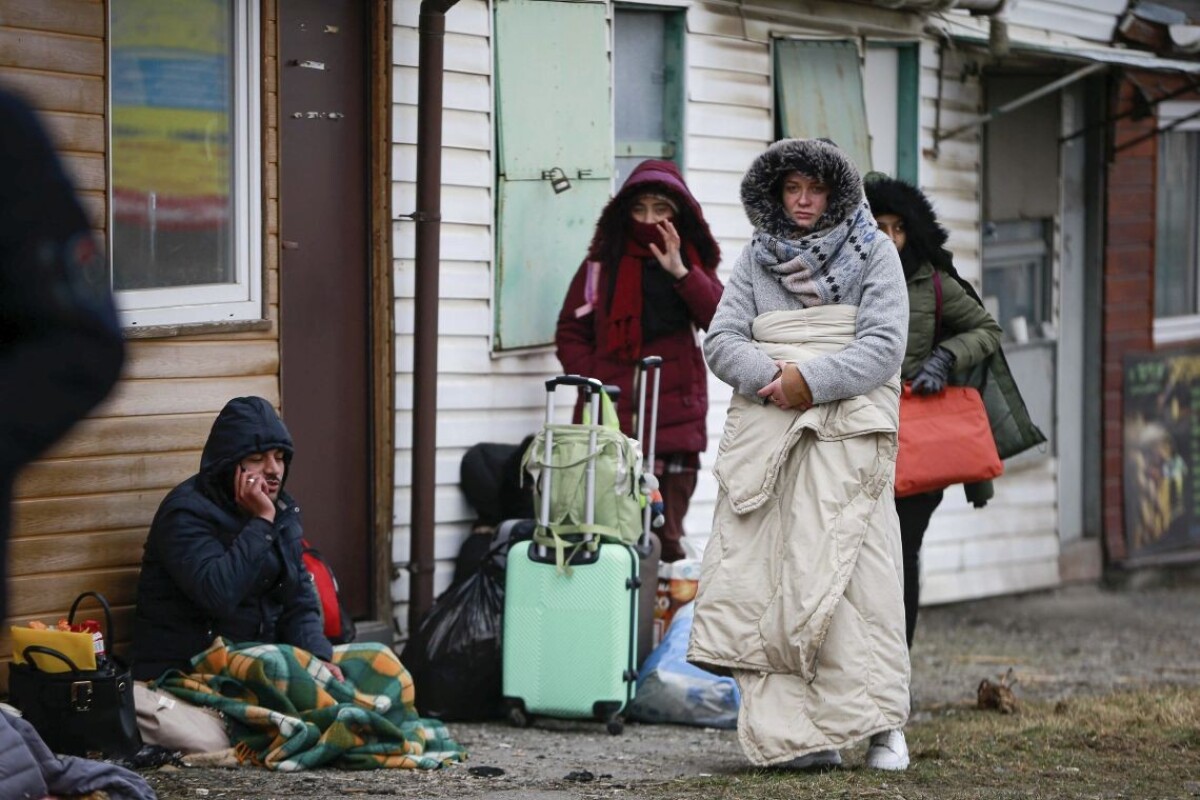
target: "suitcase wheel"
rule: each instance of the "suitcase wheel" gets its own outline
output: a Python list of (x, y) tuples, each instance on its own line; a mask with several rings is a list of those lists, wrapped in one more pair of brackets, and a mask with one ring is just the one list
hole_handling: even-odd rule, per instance
[(532, 721), (523, 708), (516, 706), (509, 707), (507, 718), (510, 725), (520, 728), (528, 727)]
[(618, 717), (607, 720), (606, 729), (609, 734), (615, 736), (623, 734), (623, 721)]

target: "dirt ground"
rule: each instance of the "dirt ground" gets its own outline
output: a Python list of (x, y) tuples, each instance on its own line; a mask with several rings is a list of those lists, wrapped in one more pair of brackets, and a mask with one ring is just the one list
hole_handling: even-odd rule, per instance
[[(1200, 686), (1200, 581), (1194, 570), (1152, 585), (1127, 585), (1118, 589), (1088, 586), (923, 609), (913, 653), (914, 726), (973, 703), (979, 680), (1015, 670), (1017, 697), (1030, 700), (1055, 700), (1150, 686)], [(550, 721), (528, 729), (514, 729), (503, 723), (453, 724), (450, 732), (469, 749), (469, 761), (437, 772), (395, 771), (356, 773), (328, 770), (286, 775), (255, 769), (162, 769), (145, 775), (164, 800), (204, 797), (253, 800), (269, 798), (485, 798), (489, 800), (573, 800), (577, 798), (635, 798), (655, 784), (661, 797), (663, 781), (738, 774), (748, 769), (733, 732), (690, 727), (628, 724), (620, 737), (607, 736), (600, 724)]]

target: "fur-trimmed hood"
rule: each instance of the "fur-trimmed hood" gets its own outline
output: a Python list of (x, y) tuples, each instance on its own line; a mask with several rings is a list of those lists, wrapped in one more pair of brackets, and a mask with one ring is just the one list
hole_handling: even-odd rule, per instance
[(864, 180), (864, 190), (874, 216), (893, 214), (900, 217), (904, 225), (906, 240), (904, 251), (900, 254), (908, 273), (910, 264), (915, 268), (927, 262), (938, 269), (947, 270), (952, 268), (952, 257), (945, 247), (949, 233), (938, 221), (931, 203), (920, 189), (902, 180), (890, 178), (882, 173), (868, 173)]
[(681, 237), (695, 247), (704, 268), (715, 271), (720, 259), (720, 249), (704, 217), (699, 203), (691, 193), (677, 167), (673, 162), (662, 160), (647, 160), (637, 165), (627, 178), (621, 188), (603, 209), (598, 219), (592, 241), (589, 247), (588, 257), (614, 267), (625, 250), (625, 243), (630, 227), (632, 205), (636, 198), (646, 193), (660, 194), (674, 200), (678, 210), (673, 221)]
[(789, 172), (796, 171), (824, 182), (830, 189), (827, 207), (813, 231), (829, 229), (855, 213), (863, 198), (863, 186), (858, 168), (845, 152), (829, 141), (818, 139), (785, 139), (774, 143), (755, 159), (743, 179), (741, 186), (741, 199), (748, 218), (754, 227), (776, 238), (795, 240), (810, 232), (803, 231), (797, 227), (782, 204), (782, 181)]

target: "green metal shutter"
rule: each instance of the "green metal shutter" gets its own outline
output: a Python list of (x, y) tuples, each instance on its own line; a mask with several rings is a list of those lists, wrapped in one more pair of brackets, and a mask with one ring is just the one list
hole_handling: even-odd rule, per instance
[[(505, 350), (552, 344), (556, 318), (572, 275), (583, 259), (599, 213), (610, 196), (613, 155), (611, 98), (606, 9), (604, 3), (545, 0), (496, 0), (494, 33), (498, 166), (497, 191), (497, 242), (495, 308), (495, 348)], [(570, 189), (556, 194), (549, 176), (558, 171), (570, 181)]]
[(854, 41), (800, 40), (780, 39), (775, 41), (776, 95), (780, 127), (785, 138), (829, 138), (848, 154), (863, 173), (871, 169), (870, 146), (859, 52)]
[(897, 162), (896, 177), (915, 185), (919, 184), (919, 144), (920, 80), (919, 44), (898, 45), (897, 96)]

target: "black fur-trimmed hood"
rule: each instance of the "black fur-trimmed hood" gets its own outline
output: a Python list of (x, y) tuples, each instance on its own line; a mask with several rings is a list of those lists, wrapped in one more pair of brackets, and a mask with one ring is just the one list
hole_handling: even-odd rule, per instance
[(952, 267), (952, 259), (945, 247), (949, 233), (938, 221), (931, 203), (920, 189), (902, 180), (890, 178), (881, 173), (869, 173), (864, 180), (864, 189), (873, 215), (895, 214), (903, 220), (906, 238), (905, 251), (912, 251), (901, 254), (903, 260), (917, 266), (928, 263), (937, 268), (946, 270)]
[(827, 208), (813, 230), (819, 231), (832, 227), (855, 213), (862, 200), (863, 186), (858, 169), (852, 160), (834, 144), (821, 139), (784, 139), (773, 144), (755, 159), (743, 179), (741, 186), (741, 199), (748, 218), (753, 226), (775, 237), (791, 240), (797, 239), (808, 233), (800, 230), (783, 207), (781, 193), (783, 177), (794, 170), (824, 182), (830, 190)]

